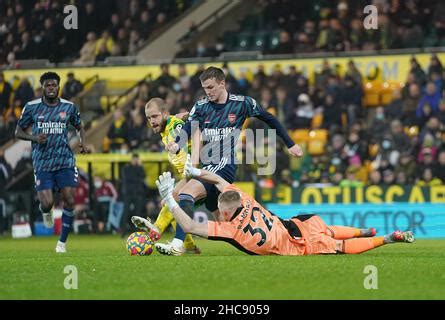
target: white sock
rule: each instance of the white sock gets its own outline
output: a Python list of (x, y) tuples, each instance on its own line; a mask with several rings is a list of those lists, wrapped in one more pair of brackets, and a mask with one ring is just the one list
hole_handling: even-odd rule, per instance
[(179, 248), (183, 247), (183, 241), (177, 238), (174, 238), (171, 243), (174, 247)]
[(64, 243), (60, 241), (58, 241), (57, 244), (57, 246), (60, 246), (65, 247), (65, 243)]

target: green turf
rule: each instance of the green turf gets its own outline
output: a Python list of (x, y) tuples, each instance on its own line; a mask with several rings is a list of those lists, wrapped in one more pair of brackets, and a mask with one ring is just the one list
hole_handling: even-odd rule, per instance
[[(124, 247), (124, 241), (116, 236), (70, 236), (67, 254), (61, 255), (54, 252), (56, 237), (37, 237), (19, 240), (4, 237), (0, 239), (0, 299), (221, 299), (417, 299), (445, 299), (445, 240), (419, 240), (412, 244), (397, 244), (384, 246), (360, 255), (334, 255), (289, 257), (271, 256), (249, 256), (222, 242), (215, 242), (201, 239), (197, 242), (204, 252), (200, 255), (173, 257), (162, 256), (156, 253), (145, 257), (130, 257)], [(68, 290), (64, 288), (64, 268), (68, 265), (75, 265), (78, 271), (78, 290)], [(368, 265), (375, 265), (378, 271), (378, 290), (366, 290), (363, 285), (366, 275), (363, 268)]]

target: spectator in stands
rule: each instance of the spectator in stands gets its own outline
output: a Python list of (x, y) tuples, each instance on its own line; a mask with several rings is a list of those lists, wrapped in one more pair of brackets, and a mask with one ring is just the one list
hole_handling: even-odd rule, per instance
[(75, 211), (82, 214), (84, 217), (86, 214), (90, 209), (89, 193), (90, 189), (88, 176), (84, 171), (80, 170), (79, 169), (78, 184), (75, 191), (74, 198), (75, 207)]
[(408, 151), (403, 151), (405, 152), (402, 152), (395, 170), (396, 175), (398, 178), (399, 173), (402, 172), (405, 174), (405, 178), (408, 183), (410, 183), (414, 182), (414, 180), (416, 172), (416, 163), (413, 158), (412, 154)]
[(311, 101), (309, 96), (305, 93), (301, 93), (298, 97), (297, 104), (295, 105), (291, 105), (288, 109), (285, 122), (288, 129), (307, 129), (311, 128), (311, 124), (314, 113), (314, 109)]
[(368, 183), (368, 185), (381, 185), (382, 183), (382, 177), (380, 171), (376, 170), (373, 170), (369, 172)]
[(293, 44), (291, 40), (291, 38), (288, 32), (286, 31), (281, 31), (279, 35), (279, 42), (277, 46), (269, 53), (274, 54), (288, 54), (293, 53), (294, 47), (293, 49)]
[(346, 171), (346, 177), (339, 183), (340, 187), (361, 187), (365, 184), (357, 178), (357, 174), (359, 170), (359, 167), (355, 166), (349, 166)]
[(138, 149), (147, 135), (147, 128), (145, 123), (144, 122), (144, 116), (143, 118), (141, 114), (134, 114), (136, 115), (132, 116), (132, 120), (130, 125), (128, 129), (128, 141), (130, 149), (133, 150)]
[(122, 168), (120, 177), (121, 185), (120, 193), (124, 203), (124, 212), (121, 224), (121, 235), (123, 239), (127, 233), (130, 224), (132, 229), (133, 227), (130, 221), (131, 216), (140, 214), (145, 206), (146, 196), (147, 190), (145, 182), (145, 172), (143, 168), (138, 154), (133, 154), (130, 162)]
[(122, 145), (127, 141), (128, 133), (128, 125), (125, 117), (121, 109), (117, 109), (114, 113), (114, 120), (108, 131), (107, 136), (110, 141), (110, 152), (116, 152), (120, 150)]
[(436, 115), (436, 116), (443, 125), (445, 125), (445, 97), (442, 99), (441, 100), (439, 106), (439, 111)]
[(75, 78), (74, 73), (70, 71), (67, 75), (67, 80), (63, 88), (62, 93), (62, 98), (69, 100), (70, 100), (74, 97), (76, 97), (79, 93), (83, 91), (83, 86), (81, 82)]
[(22, 109), (26, 103), (34, 99), (34, 91), (27, 77), (23, 78), (19, 85), (14, 94), (14, 99), (15, 101), (19, 101), (18, 104)]
[(130, 35), (128, 47), (128, 55), (132, 56), (136, 55), (138, 51), (142, 48), (144, 40), (140, 37), (140, 33), (136, 30), (131, 30), (130, 33)]
[(393, 170), (389, 168), (383, 170), (383, 185), (386, 186), (390, 186), (394, 184), (395, 184), (395, 175)]
[(433, 176), (433, 171), (431, 168), (427, 167), (423, 169), (421, 173), (421, 177), (416, 181), (416, 185), (419, 186), (423, 187), (426, 186), (437, 186), (442, 184), (442, 181), (438, 178)]
[(392, 100), (385, 108), (385, 117), (390, 121), (394, 120), (395, 119), (400, 119), (400, 116), (403, 112), (403, 103), (401, 90), (397, 89), (394, 89), (392, 93)]
[(409, 137), (404, 133), (402, 123), (398, 120), (394, 120), (391, 122), (391, 126), (392, 146), (397, 151), (401, 152), (412, 149), (411, 148), (411, 143)]
[(95, 226), (98, 233), (103, 233), (105, 230), (105, 224), (107, 223), (110, 205), (111, 202), (117, 201), (118, 197), (118, 194), (114, 186), (110, 181), (104, 180), (97, 176), (94, 176), (94, 196), (95, 204), (94, 208), (95, 216)]
[(161, 75), (156, 79), (154, 84), (155, 88), (155, 90), (159, 88), (161, 86), (163, 86), (167, 88), (172, 88), (174, 83), (177, 81), (176, 78), (171, 75), (169, 69), (169, 64), (165, 63), (164, 63), (160, 65), (161, 71)]
[[(104, 62), (110, 55), (111, 57), (111, 51), (108, 51), (107, 47), (105, 42), (102, 42), (99, 46), (99, 48), (97, 52), (96, 50), (95, 62)], [(114, 49), (114, 44), (113, 47)]]
[(435, 177), (439, 178), (442, 182), (445, 182), (445, 150), (443, 149), (439, 151), (437, 159), (437, 163), (434, 168), (433, 172)]
[(334, 130), (334, 129), (342, 126), (342, 109), (340, 103), (336, 100), (334, 96), (330, 94), (326, 95), (323, 107), (323, 123), (322, 127), (329, 130)]
[(430, 58), (430, 64), (428, 68), (428, 75), (431, 79), (431, 77), (433, 73), (437, 73), (441, 75), (443, 72), (443, 68), (442, 64), (437, 55), (438, 54), (433, 53)]
[(428, 105), (430, 109), (429, 114), (437, 113), (439, 109), (439, 105), (441, 97), (441, 92), (436, 89), (434, 82), (429, 81), (426, 86), (426, 90), (425, 94), (421, 97), (418, 105), (416, 111), (416, 115), (418, 119), (424, 121), (421, 121), (421, 125), (427, 121), (425, 118), (427, 114), (424, 109), (425, 105)]
[(417, 83), (418, 83), (422, 86), (424, 85), (427, 79), (424, 71), (415, 57), (412, 57), (410, 61), (411, 66), (410, 73), (413, 73), (415, 77)]
[(96, 55), (96, 49), (97, 45), (96, 34), (93, 32), (89, 32), (87, 35), (87, 40), (82, 47), (80, 51), (80, 57), (75, 62), (74, 60), (74, 65), (90, 65), (94, 64)]
[(0, 151), (0, 199), (4, 197), (6, 190), (6, 186), (12, 177), (12, 169), (8, 162), (6, 160), (4, 156), (4, 152), (1, 148)]
[(420, 89), (418, 84), (414, 83), (412, 83), (411, 85), (410, 83), (408, 90), (408, 94), (403, 100), (404, 107), (403, 112), (403, 124), (407, 126), (416, 125), (417, 123), (416, 111), (420, 100)]
[(362, 92), (361, 84), (355, 82), (351, 76), (346, 76), (344, 79), (344, 86), (342, 94), (342, 99), (345, 109), (347, 113), (348, 124), (350, 125), (355, 122), (357, 118), (361, 116), (362, 98), (363, 93)]
[(129, 39), (127, 33), (127, 32), (124, 28), (120, 28), (117, 33), (116, 40), (112, 54), (114, 56), (125, 56), (128, 54), (129, 48)]
[(101, 38), (98, 39), (96, 43), (96, 55), (102, 54), (107, 51), (110, 55), (112, 51), (113, 52), (114, 43), (114, 39), (112, 38), (110, 32), (107, 30), (103, 30)]
[(358, 132), (351, 130), (348, 136), (347, 141), (344, 147), (344, 152), (347, 157), (348, 164), (352, 165), (361, 166), (365, 159), (366, 147), (360, 139)]
[(10, 101), (12, 92), (12, 88), (8, 81), (6, 81), (5, 77), (3, 72), (0, 71), (0, 114), (3, 114), (10, 106)]

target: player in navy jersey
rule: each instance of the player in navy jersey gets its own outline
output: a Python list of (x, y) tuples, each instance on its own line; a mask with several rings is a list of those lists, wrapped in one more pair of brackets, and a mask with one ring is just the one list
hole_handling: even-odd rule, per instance
[[(16, 129), (16, 138), (31, 141), (32, 145), (32, 156), (37, 194), (40, 202), (39, 208), (42, 213), (44, 223), (48, 228), (53, 226), (52, 208), (54, 203), (53, 190), (60, 190), (64, 205), (62, 219), (62, 229), (59, 241), (56, 246), (56, 252), (61, 253), (66, 252), (65, 244), (74, 219), (74, 195), (78, 180), (78, 174), (73, 153), (68, 143), (68, 125), (74, 126), (80, 136), (79, 146), (81, 153), (87, 153), (88, 151), (84, 144), (84, 131), (78, 107), (69, 101), (58, 98), (60, 82), (60, 76), (53, 72), (45, 72), (40, 79), (43, 90), (43, 97), (29, 102), (24, 107)], [(32, 129), (31, 133), (25, 132), (30, 126)]]
[[(205, 147), (207, 152), (201, 152), (199, 161), (202, 168), (218, 175), (230, 183), (234, 182), (236, 174), (235, 149), (240, 132), (246, 119), (251, 117), (255, 117), (267, 123), (271, 129), (275, 129), (277, 133), (287, 145), (289, 153), (300, 158), (303, 154), (299, 145), (295, 144), (286, 131), (274, 116), (262, 109), (253, 98), (229, 93), (226, 89), (224, 72), (220, 69), (215, 67), (209, 67), (200, 75), (200, 80), (207, 97), (197, 102), (190, 112), (189, 118), (183, 128), (183, 132), (177, 136), (175, 141), (168, 144), (166, 148), (169, 152), (175, 153), (185, 146), (189, 136), (195, 144), (202, 139), (202, 151)], [(214, 213), (217, 209), (217, 199), (219, 192), (214, 186), (192, 178), (179, 192), (179, 206), (192, 218), (195, 201), (205, 198), (207, 209)], [(155, 247), (160, 253), (171, 255), (180, 255), (184, 252), (183, 243), (185, 234), (178, 224), (175, 237), (171, 243), (166, 244), (156, 243)], [(192, 123), (199, 124), (199, 130), (192, 131)], [(197, 159), (193, 159), (195, 164)]]

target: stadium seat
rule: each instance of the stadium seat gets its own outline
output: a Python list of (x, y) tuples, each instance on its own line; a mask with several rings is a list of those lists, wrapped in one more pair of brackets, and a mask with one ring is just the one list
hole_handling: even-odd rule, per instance
[(249, 49), (251, 45), (252, 39), (252, 34), (249, 32), (241, 32), (237, 37), (235, 51), (245, 51)]
[(321, 113), (316, 113), (312, 119), (311, 123), (311, 127), (312, 129), (316, 129), (320, 128), (323, 122), (323, 114)]
[(381, 83), (380, 81), (375, 81), (371, 82), (366, 82), (364, 85), (364, 98), (363, 102), (364, 106), (369, 107), (375, 107), (380, 105), (380, 101)]
[(310, 140), (308, 146), (308, 152), (311, 156), (315, 156), (322, 155), (324, 152), (326, 143), (322, 140)]
[(291, 136), (294, 141), (299, 144), (304, 144), (308, 143), (309, 139), (310, 139), (309, 135), (309, 131), (311, 130), (305, 129), (297, 129), (292, 132)]
[(268, 38), (268, 33), (262, 31), (260, 32), (255, 33), (252, 44), (252, 50), (257, 50), (261, 51), (266, 47)]
[(280, 41), (279, 34), (281, 32), (277, 31), (273, 31), (272, 33), (271, 31), (268, 41), (267, 49), (272, 50), (276, 48), (279, 44)]
[(318, 129), (314, 130), (310, 130), (309, 133), (309, 140), (312, 141), (318, 141), (318, 140), (323, 142), (326, 143), (328, 139), (328, 130), (324, 129)]

